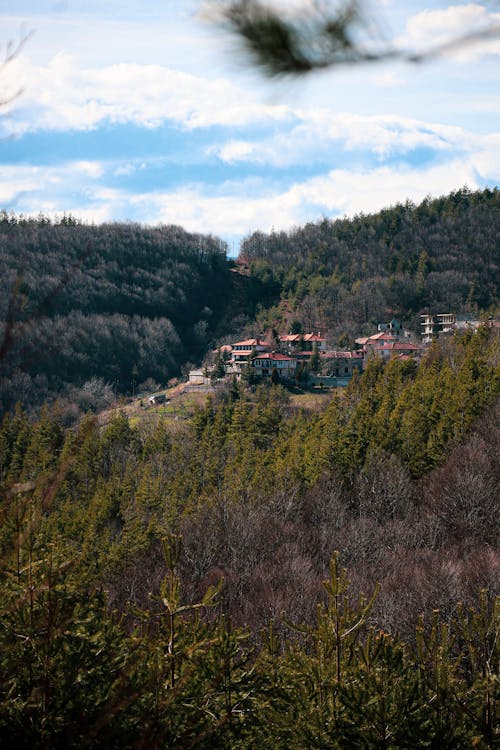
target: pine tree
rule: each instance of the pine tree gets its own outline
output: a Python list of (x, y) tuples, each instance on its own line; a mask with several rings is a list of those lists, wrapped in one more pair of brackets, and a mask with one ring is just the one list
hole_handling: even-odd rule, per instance
[(309, 360), (309, 368), (312, 373), (315, 374), (319, 372), (321, 367), (321, 363), (318, 346), (315, 342), (313, 349), (312, 354)]

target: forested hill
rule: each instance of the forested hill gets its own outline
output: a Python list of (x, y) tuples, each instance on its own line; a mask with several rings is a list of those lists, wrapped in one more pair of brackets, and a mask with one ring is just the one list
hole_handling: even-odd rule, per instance
[[(225, 244), (214, 237), (191, 234), (176, 226), (144, 227), (132, 224), (84, 225), (70, 218), (55, 224), (42, 217), (37, 220), (25, 220), (4, 214), (0, 218), (0, 318), (2, 325), (0, 332), (0, 410), (10, 408), (18, 400), (29, 407), (58, 396), (99, 401), (99, 391), (108, 388), (118, 393), (129, 393), (149, 377), (163, 384), (171, 377), (179, 375), (183, 364), (200, 359), (215, 336), (230, 329), (233, 312), (241, 318), (233, 323), (237, 327), (253, 316), (254, 307), (247, 288), (241, 289), (243, 278), (229, 272)], [(258, 283), (246, 278), (248, 288), (254, 289), (253, 298), (260, 299)], [(75, 394), (74, 388), (84, 389), (84, 393)]]
[(326, 219), (291, 231), (267, 234), (256, 232), (244, 240), (240, 254), (250, 265), (254, 275), (274, 285), (288, 301), (287, 309), (294, 313), (307, 329), (317, 324), (334, 336), (344, 333), (355, 335), (364, 327), (395, 315), (408, 321), (426, 309), (433, 312), (486, 310), (498, 304), (500, 256), (499, 230), (500, 224), (500, 193), (498, 189), (473, 192), (463, 189), (434, 200), (426, 199), (418, 206), (408, 202), (383, 210), (376, 214), (332, 221)]
[(0, 411), (11, 410), (18, 400), (29, 408), (57, 398), (82, 410), (103, 408), (117, 394), (132, 393), (147, 380), (151, 389), (199, 361), (217, 340), (273, 327), (284, 329), (295, 318), (306, 329), (320, 328), (334, 344), (349, 346), (353, 338), (395, 315), (418, 330), (419, 312), (480, 312), (498, 306), (500, 199), (499, 190), (474, 192), (463, 189), (446, 197), (424, 201), (421, 205), (401, 204), (374, 215), (331, 221), (326, 219), (286, 233), (255, 233), (242, 242), (241, 257), (250, 264), (250, 275), (232, 274), (224, 243), (215, 237), (189, 233), (176, 226), (143, 227), (135, 224), (84, 225), (71, 218), (54, 223), (42, 216), (35, 220), (0, 213)]

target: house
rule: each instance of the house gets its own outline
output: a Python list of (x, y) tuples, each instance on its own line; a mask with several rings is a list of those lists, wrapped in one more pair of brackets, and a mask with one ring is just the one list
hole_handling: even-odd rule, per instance
[(258, 351), (265, 351), (271, 348), (271, 345), (267, 342), (263, 341), (258, 338), (253, 338), (238, 342), (237, 342), (232, 345), (232, 352), (242, 352), (255, 350)]
[(437, 336), (441, 336), (445, 333), (451, 333), (454, 331), (457, 320), (453, 313), (439, 313), (436, 315), (425, 314), (420, 316), (422, 320), (420, 324), (422, 327), (421, 335), (423, 344), (429, 344)]
[(326, 350), (326, 339), (321, 337), (320, 333), (316, 334), (314, 333), (310, 333), (303, 336), (304, 344), (304, 351), (308, 351), (312, 352), (316, 347), (320, 353), (321, 352)]
[(232, 347), (231, 358), (229, 362), (230, 366), (229, 371), (240, 375), (252, 356), (271, 351), (271, 345), (267, 342), (263, 341), (258, 338), (255, 338), (237, 342)]
[(266, 352), (255, 357), (252, 361), (252, 365), (258, 373), (264, 377), (269, 376), (275, 368), (281, 379), (292, 379), (294, 375), (297, 365), (297, 359), (277, 352), (268, 353)]
[(320, 354), (320, 359), (322, 363), (322, 372), (329, 377), (342, 378), (351, 378), (355, 371), (361, 372), (363, 368), (363, 356), (361, 352), (354, 351), (328, 351)]
[(363, 356), (364, 367), (369, 356), (376, 356), (386, 360), (403, 354), (414, 357), (419, 355), (423, 349), (421, 345), (410, 341), (405, 332), (405, 339), (401, 340), (400, 336), (395, 334), (386, 329), (368, 337), (361, 337), (355, 340), (359, 353)]
[[(232, 356), (225, 366), (226, 375), (241, 376), (249, 365), (262, 377), (268, 377), (275, 369), (281, 378), (291, 380), (296, 376), (298, 365), (308, 363), (316, 351), (321, 365), (317, 379), (323, 383), (328, 378), (333, 386), (346, 385), (355, 373), (363, 371), (368, 355), (377, 356), (386, 359), (395, 357), (402, 358), (412, 357), (419, 354), (422, 347), (410, 341), (410, 335), (395, 318), (388, 323), (379, 323), (377, 333), (356, 339), (357, 350), (353, 351), (327, 351), (326, 346), (327, 341), (320, 333), (294, 334), (279, 335), (279, 351), (272, 351), (270, 342), (255, 338), (236, 342), (232, 346), (226, 345), (215, 352)], [(316, 377), (308, 373), (309, 378), (312, 383)]]
[(385, 343), (395, 343), (397, 338), (387, 331), (382, 331), (370, 336), (355, 338), (355, 343), (357, 347), (358, 351), (362, 352), (363, 356), (365, 357), (371, 352)]
[(327, 340), (322, 337), (320, 333), (309, 333), (307, 334), (287, 334), (279, 337), (279, 345), (281, 353), (298, 355), (303, 359), (307, 358), (311, 355), (315, 348), (320, 352), (326, 351)]
[(428, 344), (435, 338), (458, 331), (477, 331), (481, 326), (486, 325), (494, 327), (499, 325), (499, 321), (492, 318), (486, 323), (475, 318), (472, 313), (462, 313), (456, 315), (452, 313), (445, 313), (436, 315), (426, 314), (421, 314), (421, 334), (423, 343)]
[(386, 323), (378, 323), (377, 328), (378, 332), (388, 332), (397, 337), (403, 336), (405, 332), (401, 323), (397, 319), (393, 318), (390, 322)]
[(417, 355), (421, 353), (422, 349), (421, 345), (408, 342), (401, 342), (395, 341), (393, 342), (385, 342), (377, 346), (373, 347), (372, 352), (384, 359), (389, 359), (396, 356), (400, 359), (402, 354), (408, 357)]
[(421, 332), (422, 341), (425, 345), (429, 343), (433, 340), (434, 330), (434, 316), (427, 314), (421, 314)]
[(454, 331), (457, 321), (456, 316), (452, 313), (445, 313), (436, 315), (426, 314), (421, 314), (421, 334), (423, 343), (426, 344), (430, 343), (434, 338)]

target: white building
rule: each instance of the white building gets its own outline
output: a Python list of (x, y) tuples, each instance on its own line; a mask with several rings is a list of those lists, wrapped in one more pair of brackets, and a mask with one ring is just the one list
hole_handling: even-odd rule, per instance
[(264, 353), (255, 357), (252, 362), (253, 367), (263, 376), (269, 376), (275, 368), (281, 378), (292, 379), (294, 375), (297, 364), (297, 359), (280, 353), (273, 352), (271, 353)]

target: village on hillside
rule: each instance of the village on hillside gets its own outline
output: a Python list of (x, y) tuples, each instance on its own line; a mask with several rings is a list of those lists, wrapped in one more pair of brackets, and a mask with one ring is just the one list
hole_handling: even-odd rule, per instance
[(379, 323), (374, 334), (355, 339), (355, 347), (351, 350), (340, 350), (329, 348), (329, 341), (319, 332), (277, 334), (272, 342), (263, 338), (251, 338), (221, 346), (213, 351), (204, 367), (189, 371), (188, 387), (193, 388), (210, 386), (229, 377), (244, 380), (250, 385), (265, 379), (270, 379), (274, 382), (294, 382), (301, 385), (333, 387), (342, 387), (347, 385), (355, 373), (361, 373), (371, 358), (408, 360), (420, 358), (424, 350), (435, 338), (452, 333), (457, 330), (477, 329), (483, 323), (466, 314), (460, 315), (448, 314), (422, 315), (420, 341), (395, 318), (385, 323)]

